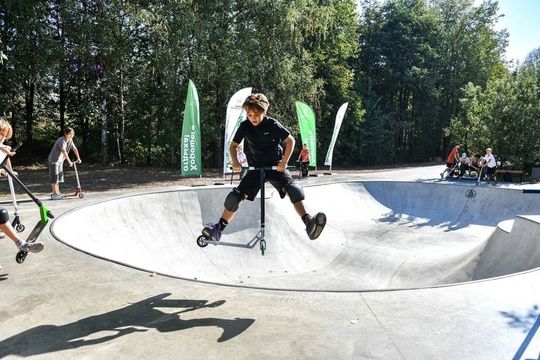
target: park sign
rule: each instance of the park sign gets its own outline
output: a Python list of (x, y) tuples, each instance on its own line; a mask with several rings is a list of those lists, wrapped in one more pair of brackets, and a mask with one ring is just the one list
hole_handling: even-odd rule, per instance
[(325, 161), (324, 165), (330, 166), (330, 170), (332, 165), (333, 151), (340, 129), (342, 122), (343, 118), (348, 106), (348, 102), (345, 102), (340, 108), (337, 113), (335, 123), (334, 130), (329, 147), (327, 155), (325, 159)]
[(226, 120), (224, 138), (223, 174), (227, 174), (231, 172), (230, 167), (232, 166), (232, 162), (229, 151), (229, 148), (233, 138), (241, 122), (247, 118), (245, 111), (242, 106), (246, 99), (251, 93), (252, 89), (251, 87), (247, 87), (236, 92), (231, 98), (228, 103), (226, 116)]
[(181, 152), (181, 172), (182, 176), (186, 176), (201, 175), (202, 171), (201, 166), (201, 145), (200, 126), (199, 103), (198, 94), (195, 85), (190, 79), (188, 89), (185, 107), (182, 131)]
[(303, 144), (307, 144), (308, 148), (310, 161), (308, 165), (316, 167), (317, 162), (316, 153), (316, 134), (315, 115), (312, 109), (305, 103), (300, 101), (296, 101), (295, 103), (302, 141), (301, 148), (303, 147)]

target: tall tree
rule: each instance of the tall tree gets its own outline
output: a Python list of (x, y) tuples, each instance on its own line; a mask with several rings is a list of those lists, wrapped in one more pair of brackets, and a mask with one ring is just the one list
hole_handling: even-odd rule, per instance
[[(435, 125), (438, 130), (448, 128), (451, 119), (460, 112), (460, 99), (463, 95), (462, 90), (468, 82), (484, 88), (490, 80), (504, 75), (506, 71), (501, 61), (507, 42), (508, 33), (506, 31), (496, 32), (494, 28), (499, 17), (497, 13), (498, 5), (497, 1), (487, 0), (476, 6), (472, 0), (433, 0), (434, 6), (440, 18), (440, 79), (439, 83), (441, 103), (438, 121)], [(451, 137), (451, 133), (440, 146), (442, 157), (447, 151)]]

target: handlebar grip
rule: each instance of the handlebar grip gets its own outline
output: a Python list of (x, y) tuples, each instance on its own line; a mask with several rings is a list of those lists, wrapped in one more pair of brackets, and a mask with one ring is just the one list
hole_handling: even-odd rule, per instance
[(18, 142), (12, 149), (12, 152), (16, 152), (23, 144), (22, 142)]

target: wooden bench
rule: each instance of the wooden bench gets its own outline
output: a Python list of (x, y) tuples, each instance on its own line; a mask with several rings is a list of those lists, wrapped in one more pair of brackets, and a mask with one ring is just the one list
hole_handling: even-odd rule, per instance
[(523, 176), (524, 172), (523, 170), (519, 170), (501, 169), (496, 169), (496, 173), (502, 173), (519, 174), (520, 176), (520, 182), (523, 182)]

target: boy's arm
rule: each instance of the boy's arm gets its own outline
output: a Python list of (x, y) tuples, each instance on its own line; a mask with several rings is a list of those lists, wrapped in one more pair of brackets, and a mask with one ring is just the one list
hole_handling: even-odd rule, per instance
[(4, 144), (0, 145), (0, 151), (7, 155), (12, 156), (13, 156), (17, 153), (11, 151), (11, 147), (6, 145), (2, 145)]
[(283, 157), (279, 164), (278, 163), (277, 170), (279, 172), (283, 172), (286, 170), (288, 162), (292, 154), (295, 145), (295, 141), (293, 137), (289, 134), (287, 138), (284, 141), (286, 145)]
[(61, 153), (65, 156), (64, 157), (67, 161), (69, 166), (71, 167), (72, 165), (72, 163), (70, 159), (69, 160), (69, 156), (65, 148), (62, 147), (61, 149)]
[(79, 155), (77, 147), (74, 144), (73, 146), (73, 151), (76, 156), (77, 160), (77, 163), (81, 163), (82, 162)]
[(238, 160), (237, 155), (237, 148), (240, 144), (233, 141), (232, 141), (229, 147), (229, 154), (232, 161), (232, 165), (233, 171), (238, 172), (242, 171), (242, 167)]

